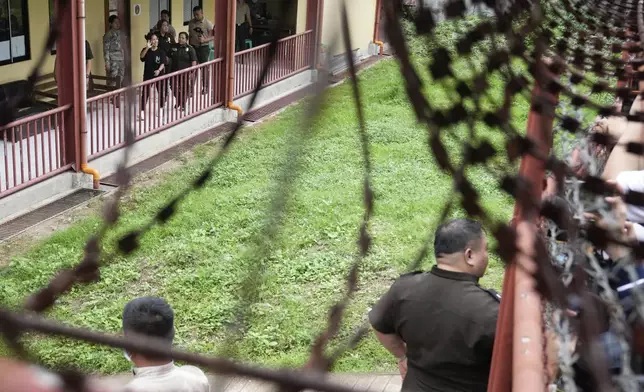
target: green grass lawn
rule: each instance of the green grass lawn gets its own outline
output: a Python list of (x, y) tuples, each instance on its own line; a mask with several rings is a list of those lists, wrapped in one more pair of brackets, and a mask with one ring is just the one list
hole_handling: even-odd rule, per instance
[[(238, 286), (245, 273), (245, 253), (265, 218), (276, 173), (283, 162), (288, 135), (298, 128), (306, 114), (304, 102), (293, 106), (274, 119), (243, 132), (219, 166), (207, 187), (184, 200), (177, 215), (165, 226), (152, 229), (142, 240), (141, 248), (129, 258), (117, 258), (102, 268), (101, 282), (87, 286), (79, 286), (60, 299), (48, 316), (70, 324), (112, 333), (119, 332), (121, 311), (126, 302), (137, 296), (156, 295), (166, 298), (176, 311), (177, 346), (213, 355), (220, 351), (226, 332), (226, 325), (233, 320), (239, 296)], [(251, 307), (252, 324), (235, 350), (240, 359), (273, 366), (300, 366), (307, 358), (313, 337), (324, 328), (329, 307), (343, 295), (345, 276), (357, 252), (356, 239), (363, 212), (361, 187), (363, 170), (355, 111), (348, 82), (331, 90), (323, 117), (319, 120), (303, 157), (303, 165), (280, 233), (265, 268), (258, 302)], [(360, 269), (359, 290), (353, 299), (341, 338), (346, 338), (365, 318), (368, 309), (416, 255), (451, 194), (452, 179), (439, 171), (427, 145), (427, 131), (417, 123), (408, 103), (396, 61), (386, 60), (363, 72), (360, 78), (373, 163), (376, 203), (371, 229), (373, 236), (372, 252)], [(62, 231), (16, 257), (1, 272), (0, 301), (13, 306), (47, 282), (56, 270), (79, 262), (85, 239), (99, 228), (99, 217), (93, 217)], [(135, 187), (124, 208), (124, 215), (117, 233), (140, 226), (200, 171), (219, 147), (216, 141), (200, 147), (179, 169), (163, 174), (162, 180), (153, 187)], [(29, 335), (25, 340), (28, 346), (49, 365), (73, 364), (91, 372), (110, 373), (128, 370), (129, 366), (119, 351), (68, 340)], [(395, 369), (395, 362), (370, 334), (355, 350), (345, 355), (336, 366), (337, 371), (382, 371)], [(473, 168), (466, 174), (475, 184), (489, 213), (499, 220), (509, 220), (514, 202), (499, 190), (495, 178), (482, 168)], [(494, 255), (483, 284), (500, 290), (503, 273), (502, 263)], [(504, 138), (499, 132), (491, 132), (478, 124), (478, 141), (485, 138), (501, 149)], [(434, 105), (448, 105), (450, 95), (436, 87), (426, 93)], [(515, 105), (516, 126), (524, 127), (529, 105), (522, 101)], [(444, 138), (449, 152), (459, 157), (462, 143), (456, 138)], [(502, 80), (491, 78), (495, 95), (502, 96)], [(455, 127), (456, 134), (468, 140), (467, 127)], [(110, 235), (104, 248), (111, 249), (116, 235)], [(423, 268), (430, 268), (432, 256), (424, 261)], [(457, 209), (450, 216), (464, 216)], [(501, 158), (495, 163), (509, 167)]]

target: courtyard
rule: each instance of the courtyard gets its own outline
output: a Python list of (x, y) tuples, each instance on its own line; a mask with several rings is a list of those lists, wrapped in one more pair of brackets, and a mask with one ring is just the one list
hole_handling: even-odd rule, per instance
[[(119, 256), (105, 261), (100, 282), (87, 286), (77, 286), (60, 300), (48, 316), (76, 326), (118, 334), (121, 312), (125, 303), (136, 296), (151, 295), (164, 296), (176, 311), (176, 344), (182, 348), (212, 354), (221, 353), (240, 301), (240, 284), (256, 261), (248, 258), (252, 240), (265, 222), (278, 170), (285, 162), (285, 152), (293, 132), (301, 126), (307, 110), (306, 101), (292, 106), (259, 125), (247, 128), (215, 170), (212, 178), (203, 190), (193, 193), (181, 203), (177, 214), (167, 225), (153, 229), (142, 240), (140, 249), (129, 258)], [(362, 160), (357, 120), (348, 81), (329, 90), (323, 112), (305, 145), (302, 166), (289, 199), (283, 224), (262, 269), (257, 301), (249, 308), (251, 320), (241, 339), (233, 343), (232, 354), (240, 360), (276, 366), (300, 366), (307, 360), (313, 338), (325, 327), (328, 309), (343, 296), (345, 278), (357, 252), (356, 241), (362, 216)], [(374, 239), (371, 253), (360, 267), (359, 289), (352, 300), (344, 326), (336, 344), (340, 344), (365, 320), (369, 307), (408, 266), (438, 222), (442, 210), (452, 195), (452, 179), (440, 172), (428, 148), (426, 128), (418, 124), (409, 104), (396, 61), (384, 60), (359, 74), (372, 160), (375, 211), (370, 230)], [(27, 295), (42, 287), (58, 269), (71, 266), (80, 260), (85, 240), (100, 226), (99, 207), (95, 212), (45, 239), (15, 253), (1, 271), (0, 301), (18, 307)], [(138, 179), (124, 202), (122, 222), (103, 242), (104, 250), (111, 250), (118, 235), (141, 225), (203, 169), (221, 143), (215, 140), (179, 157), (177, 166), (160, 174), (151, 182)], [(28, 347), (49, 365), (74, 365), (88, 371), (109, 374), (127, 371), (129, 366), (119, 351), (69, 340), (30, 335), (24, 339)], [(343, 356), (334, 371), (374, 372), (395, 370), (395, 362), (371, 334), (354, 349)], [(474, 168), (465, 174), (475, 184), (488, 213), (500, 221), (508, 221), (512, 212), (512, 199), (501, 191), (489, 168)], [(493, 253), (483, 285), (500, 290), (504, 266)], [(469, 129), (457, 125), (443, 140), (450, 153), (458, 156)], [(451, 90), (447, 87), (426, 92), (432, 104), (449, 106)], [(517, 103), (514, 117), (518, 128), (524, 127), (530, 105)], [(480, 126), (478, 136), (500, 147), (505, 138)], [(502, 98), (503, 81), (492, 78), (490, 82)], [(465, 216), (457, 207), (450, 212), (450, 217)], [(422, 268), (429, 269), (434, 256), (425, 259)], [(508, 165), (502, 159), (494, 164)]]

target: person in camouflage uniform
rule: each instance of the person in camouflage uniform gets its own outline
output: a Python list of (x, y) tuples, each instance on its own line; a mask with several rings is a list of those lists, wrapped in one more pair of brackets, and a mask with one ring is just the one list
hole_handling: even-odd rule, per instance
[(109, 19), (110, 28), (103, 37), (103, 47), (105, 64), (106, 76), (110, 77), (109, 85), (115, 85), (119, 88), (124, 77), (125, 71), (125, 61), (121, 38), (120, 21), (117, 15), (112, 15)]
[[(193, 46), (196, 52), (199, 65), (209, 61), (210, 49), (209, 43), (214, 40), (214, 24), (204, 17), (202, 6), (195, 6), (193, 9), (193, 18), (189, 23), (188, 27), (189, 41), (190, 45)], [(201, 72), (202, 88), (202, 94), (207, 94), (209, 87), (209, 74), (205, 72), (206, 68), (202, 68)]]

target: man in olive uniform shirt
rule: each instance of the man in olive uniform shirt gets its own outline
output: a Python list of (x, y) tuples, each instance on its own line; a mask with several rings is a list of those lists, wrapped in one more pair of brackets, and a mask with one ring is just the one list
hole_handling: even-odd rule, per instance
[(163, 50), (167, 54), (169, 54), (172, 48), (176, 43), (175, 37), (170, 33), (169, 29), (169, 25), (166, 21), (162, 21), (159, 31), (155, 31), (159, 40), (159, 48)]
[[(214, 25), (209, 20), (204, 17), (203, 10), (199, 5), (193, 8), (193, 18), (189, 23), (189, 44), (195, 48), (199, 64), (207, 62), (209, 58), (210, 50), (209, 43), (214, 40)], [(203, 68), (201, 73), (202, 75), (202, 93), (205, 94), (208, 90), (208, 74)]]
[[(119, 18), (115, 15), (111, 15), (109, 18), (110, 29), (103, 35), (103, 48), (106, 74), (110, 79), (108, 82), (109, 85), (115, 85), (118, 89), (121, 85), (125, 72), (125, 61), (124, 52), (122, 48), (122, 41)], [(116, 101), (116, 105), (118, 105), (118, 101)]]
[[(185, 32), (179, 32), (179, 43), (171, 48), (169, 55), (171, 59), (171, 72), (177, 72), (191, 67), (197, 65), (197, 56), (193, 47), (188, 44), (188, 34)], [(176, 102), (176, 106), (182, 110), (186, 110), (186, 103), (191, 87), (191, 78), (184, 78), (176, 77), (172, 79), (174, 84), (172, 87)]]
[(484, 274), (488, 265), (487, 238), (479, 223), (468, 219), (456, 219), (441, 225), (435, 235), (434, 248), (437, 264), (429, 273), (418, 272), (403, 275), (378, 302), (370, 312), (369, 319), (378, 339), (397, 359), (403, 380), (402, 391), (469, 391), (486, 391), (490, 369), (500, 298), (496, 292), (481, 288), (477, 282)]
[[(166, 57), (166, 62), (165, 66), (164, 73), (169, 73), (171, 69), (170, 63), (171, 59), (170, 54), (171, 50), (176, 44), (175, 37), (171, 34), (169, 29), (170, 27), (169, 23), (165, 20), (161, 20), (160, 25), (160, 30), (155, 32), (157, 36), (159, 42), (158, 43), (159, 48), (165, 53)], [(167, 100), (167, 96), (169, 89), (170, 79), (166, 79), (158, 82), (165, 99)]]

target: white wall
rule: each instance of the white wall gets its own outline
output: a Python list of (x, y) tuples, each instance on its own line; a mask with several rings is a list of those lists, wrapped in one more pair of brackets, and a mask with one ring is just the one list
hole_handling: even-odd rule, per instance
[[(376, 0), (351, 0), (346, 2), (352, 46), (351, 50), (356, 50), (366, 53), (373, 38), (376, 8)], [(347, 52), (342, 43), (342, 36), (341, 9), (342, 1), (336, 0), (328, 0), (324, 2), (321, 42), (329, 49), (328, 55), (334, 56)], [(330, 48), (336, 39), (339, 44), (332, 49)]]

